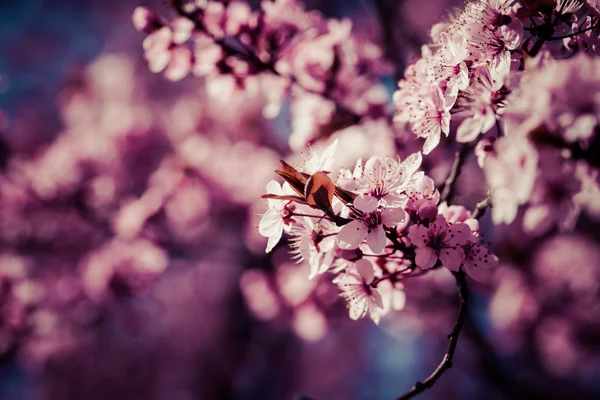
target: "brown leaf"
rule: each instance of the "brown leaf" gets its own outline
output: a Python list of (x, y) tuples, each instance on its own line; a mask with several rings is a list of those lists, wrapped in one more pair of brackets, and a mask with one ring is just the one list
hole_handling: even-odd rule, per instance
[(304, 196), (305, 186), (306, 182), (309, 177), (309, 175), (300, 172), (282, 160), (280, 160), (281, 170), (274, 171), (289, 183), (293, 190), (301, 196)]
[(341, 188), (340, 187), (336, 187), (335, 192), (336, 197), (340, 200), (345, 204), (352, 203), (357, 196), (357, 194), (351, 192)]
[(320, 209), (328, 213), (332, 210), (331, 205), (336, 188), (330, 177), (325, 173), (321, 171), (318, 171), (307, 180), (305, 187), (305, 193), (304, 193), (307, 203), (312, 207)]

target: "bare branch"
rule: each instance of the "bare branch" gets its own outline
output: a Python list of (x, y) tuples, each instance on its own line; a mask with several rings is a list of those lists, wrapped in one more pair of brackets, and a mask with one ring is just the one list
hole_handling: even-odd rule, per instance
[(477, 204), (475, 209), (472, 214), (472, 218), (477, 219), (479, 219), (483, 217), (487, 209), (492, 207), (491, 199), (488, 197)]
[(432, 374), (422, 382), (416, 382), (414, 386), (406, 393), (395, 400), (405, 400), (410, 399), (426, 390), (431, 388), (435, 383), (446, 371), (452, 367), (453, 363), (453, 359), (459, 337), (467, 315), (468, 288), (465, 274), (462, 270), (458, 272), (453, 272), (458, 289), (459, 305), (458, 313), (453, 330), (448, 337), (449, 341), (447, 350), (441, 362)]
[(459, 177), (466, 159), (472, 148), (472, 146), (468, 144), (464, 144), (460, 150), (455, 153), (455, 158), (451, 168), (448, 176), (444, 183), (442, 192), (440, 202), (446, 201), (449, 205), (454, 197), (456, 184), (458, 177)]

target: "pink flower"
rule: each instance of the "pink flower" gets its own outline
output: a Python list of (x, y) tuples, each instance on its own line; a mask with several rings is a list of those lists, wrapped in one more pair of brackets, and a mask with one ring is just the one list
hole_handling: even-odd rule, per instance
[(435, 182), (427, 176), (422, 176), (418, 181), (405, 192), (407, 199), (405, 207), (406, 211), (410, 213), (417, 213), (422, 205), (427, 202), (437, 205), (440, 199), (440, 195), (435, 186)]
[(439, 214), (443, 215), (449, 224), (464, 223), (469, 226), (472, 231), (475, 232), (479, 231), (479, 223), (477, 219), (471, 218), (471, 212), (463, 206), (459, 205), (452, 205), (448, 206), (446, 202), (444, 202), (439, 205)]
[(380, 293), (371, 284), (375, 278), (373, 266), (368, 260), (361, 259), (352, 266), (346, 269), (346, 271), (337, 277), (334, 281), (342, 291), (342, 295), (348, 304), (350, 319), (357, 320), (363, 317), (368, 313), (376, 324), (379, 322), (380, 316), (378, 310), (384, 307)]
[(411, 118), (413, 132), (419, 137), (427, 138), (423, 147), (423, 153), (427, 155), (439, 144), (442, 131), (447, 137), (449, 133), (450, 121), (451, 116), (449, 111), (454, 103), (454, 98), (445, 98), (440, 88), (432, 84), (421, 96), (418, 107), (413, 111)]
[(470, 228), (465, 224), (459, 223), (448, 226), (445, 219), (442, 215), (438, 215), (436, 219), (427, 227), (418, 224), (410, 227), (408, 236), (411, 241), (417, 248), (415, 262), (420, 268), (425, 269), (433, 268), (439, 259), (445, 267), (453, 271), (458, 271), (464, 258), (464, 251), (460, 246), (466, 243), (472, 234)]
[(372, 212), (376, 210), (379, 205), (390, 205), (398, 203), (402, 200), (401, 191), (412, 179), (421, 161), (420, 153), (416, 153), (410, 157), (403, 163), (399, 163), (390, 158), (372, 157), (368, 160), (364, 166), (359, 162), (356, 166), (352, 175), (352, 181), (346, 186), (351, 190), (359, 194), (353, 203), (356, 208), (364, 212)]
[(177, 37), (169, 27), (165, 26), (149, 34), (143, 42), (144, 54), (151, 71), (157, 73), (166, 69), (165, 73), (165, 77), (170, 80), (175, 81), (182, 79), (191, 71), (193, 65), (192, 58), (192, 54), (190, 49), (181, 45), (174, 45), (177, 41)]
[(387, 240), (385, 232), (384, 226), (391, 228), (404, 221), (405, 217), (405, 211), (401, 208), (388, 208), (381, 210), (379, 209), (370, 213), (360, 213), (358, 218), (343, 226), (339, 233), (337, 238), (340, 248), (345, 249), (355, 249), (366, 239), (368, 246), (374, 254), (379, 254), (383, 252)]

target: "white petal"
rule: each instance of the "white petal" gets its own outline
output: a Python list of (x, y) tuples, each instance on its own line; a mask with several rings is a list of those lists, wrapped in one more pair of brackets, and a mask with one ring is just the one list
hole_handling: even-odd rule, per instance
[(395, 288), (394, 290), (393, 288), (392, 301), (392, 307), (393, 309), (398, 311), (404, 309), (406, 302), (406, 295), (404, 291), (400, 289)]
[(353, 205), (360, 210), (367, 213), (370, 213), (376, 210), (378, 205), (378, 200), (374, 197), (370, 195), (366, 195), (360, 194), (354, 200)]
[(268, 253), (275, 247), (280, 240), (282, 236), (282, 230), (281, 233), (278, 235), (274, 235), (269, 237), (267, 245), (265, 252)]
[(457, 129), (457, 133), (456, 140), (462, 143), (467, 143), (472, 141), (481, 133), (482, 129), (483, 119), (479, 117), (469, 117), (464, 120)]
[(431, 133), (427, 138), (424, 144), (423, 148), (423, 152), (426, 156), (427, 155), (436, 148), (440, 141), (440, 132), (436, 132), (438, 133)]
[(352, 320), (357, 320), (364, 316), (367, 312), (368, 306), (366, 299), (363, 298), (358, 300), (349, 300), (349, 315)]
[(331, 145), (327, 147), (320, 157), (317, 167), (317, 171), (326, 171), (330, 168), (333, 161), (333, 157), (338, 145), (338, 140), (336, 139)]
[(275, 210), (267, 210), (263, 216), (259, 224), (259, 232), (262, 236), (269, 237), (276, 233), (280, 230), (283, 231), (283, 222), (281, 218), (281, 214)]
[(355, 220), (342, 227), (337, 237), (338, 245), (343, 249), (353, 249), (358, 247), (367, 236), (368, 230), (366, 226), (363, 222), (358, 220)]
[(282, 195), (283, 194), (281, 185), (276, 181), (272, 180), (266, 185), (266, 190), (268, 194)]

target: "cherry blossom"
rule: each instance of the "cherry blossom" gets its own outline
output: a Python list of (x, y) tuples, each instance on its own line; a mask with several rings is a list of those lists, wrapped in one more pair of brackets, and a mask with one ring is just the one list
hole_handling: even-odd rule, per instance
[(404, 221), (406, 213), (402, 208), (386, 208), (382, 210), (378, 210), (368, 213), (359, 213), (358, 219), (354, 220), (342, 227), (337, 238), (339, 246), (344, 249), (352, 249), (356, 248), (365, 240), (373, 253), (378, 254), (382, 253), (386, 244), (386, 240), (385, 227), (391, 228)]
[(373, 266), (368, 260), (359, 260), (341, 274), (338, 277), (334, 282), (339, 286), (342, 291), (342, 295), (346, 300), (348, 304), (350, 318), (354, 320), (360, 319), (368, 313), (375, 323), (379, 323), (380, 316), (378, 310), (384, 307), (382, 298), (378, 290), (370, 285), (375, 278)]
[[(280, 240), (285, 229), (289, 230), (291, 228), (290, 223), (290, 219), (295, 208), (294, 204), (284, 200), (272, 199), (267, 199), (268, 209), (263, 215), (259, 224), (259, 231), (261, 235), (268, 238), (268, 242), (266, 252), (270, 252)], [(285, 183), (282, 187), (277, 181), (270, 181), (266, 188), (268, 193), (279, 196), (294, 194), (293, 190)]]
[(466, 224), (458, 223), (449, 226), (442, 215), (438, 215), (436, 219), (427, 227), (420, 225), (414, 225), (409, 228), (408, 236), (412, 243), (417, 246), (415, 262), (421, 269), (429, 269), (434, 267), (438, 260), (447, 268), (453, 271), (458, 271), (465, 255), (463, 250), (460, 246), (466, 243), (471, 233), (470, 229)]

